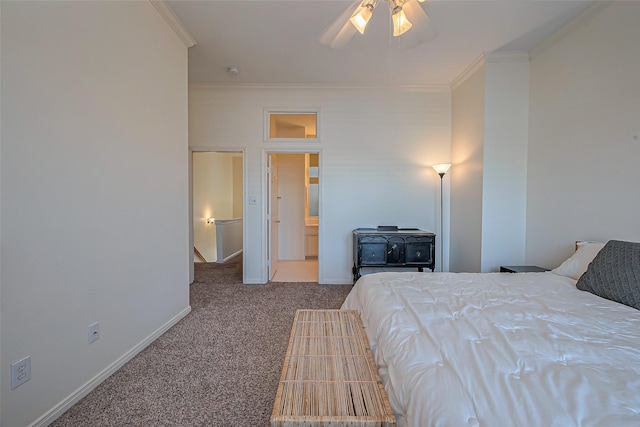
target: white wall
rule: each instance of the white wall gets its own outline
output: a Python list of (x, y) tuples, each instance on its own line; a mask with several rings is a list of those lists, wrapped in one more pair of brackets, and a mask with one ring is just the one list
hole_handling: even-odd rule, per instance
[[(2, 263), (2, 244), (0, 244), (0, 393), (3, 381), (3, 373), (4, 360), (2, 356), (2, 332), (3, 328), (1, 311), (2, 303), (3, 286), (2, 281), (1, 267)], [(3, 102), (0, 102), (0, 178), (2, 175), (2, 108)], [(2, 230), (2, 187), (0, 184), (0, 242), (4, 241)], [(2, 56), (0, 53), (0, 95), (2, 92), (1, 88), (2, 86)], [(2, 416), (3, 406), (1, 396), (0, 394), (0, 425), (3, 425)], [(2, 34), (2, 7), (0, 2), (0, 34)], [(4, 371), (6, 371), (5, 367)]]
[(529, 90), (529, 70), (528, 55), (524, 59), (518, 55), (504, 55), (489, 55), (485, 65), (484, 152), (482, 190), (482, 239), (481, 272), (499, 271), (500, 265), (522, 265), (525, 260), (526, 196), (526, 183)]
[(527, 263), (554, 268), (573, 251), (574, 241), (588, 239), (605, 241), (611, 239), (640, 241), (638, 218), (640, 211), (640, 166), (640, 78), (640, 2), (616, 2), (608, 4), (595, 14), (589, 14), (576, 26), (535, 54), (531, 62), (531, 94), (528, 171), (527, 242), (526, 249)]
[[(194, 245), (208, 262), (213, 262), (217, 259), (216, 238), (216, 226), (212, 223), (207, 223), (207, 218), (223, 219), (224, 220), (233, 218), (234, 190), (233, 158), (234, 154), (230, 153), (204, 152), (193, 152), (193, 213)], [(201, 260), (195, 258), (197, 262)]]
[(481, 264), (482, 230), (483, 161), (484, 145), (484, 105), (485, 67), (481, 65), (470, 72), (469, 76), (452, 90), (452, 167), (448, 173), (451, 184), (451, 214), (450, 261), (449, 270), (455, 272), (479, 272)]
[(527, 54), (511, 52), (485, 54), (469, 67), (452, 86), (452, 152), (453, 166), (451, 170), (452, 190), (451, 213), (452, 249), (450, 270), (456, 272), (486, 272), (499, 271), (500, 265), (519, 265), (525, 261), (526, 183), (529, 87), (529, 67)]
[[(429, 166), (450, 161), (451, 105), (449, 88), (429, 90), (322, 88), (227, 88), (195, 86), (189, 90), (189, 140), (192, 147), (246, 147), (246, 196), (258, 196), (258, 205), (247, 205), (245, 209), (245, 234), (252, 245), (245, 245), (245, 283), (265, 283), (267, 279), (266, 268), (266, 224), (263, 220), (264, 207), (266, 151), (273, 150), (308, 152), (320, 151), (321, 198), (319, 236), (319, 278), (324, 283), (352, 283), (351, 231), (355, 228), (391, 224), (414, 226), (430, 231), (436, 231), (439, 197), (439, 178)], [(321, 142), (263, 142), (264, 108), (320, 108)]]
[[(47, 423), (188, 312), (188, 244), (187, 49), (150, 2), (2, 2), (2, 36), (1, 257), (1, 385), (2, 426), (9, 427)], [(14, 391), (10, 390), (9, 364), (27, 355), (31, 355), (32, 379)], [(88, 324), (99, 321), (101, 338), (92, 345), (87, 344)]]
[(222, 220), (215, 220), (216, 233), (217, 257), (215, 261), (219, 263), (223, 263), (241, 254), (243, 247), (243, 222), (242, 218), (234, 218), (236, 219)]
[(234, 155), (232, 159), (233, 181), (233, 207), (232, 212), (233, 218), (241, 218), (243, 215), (243, 160), (242, 156)]
[(305, 186), (305, 154), (278, 154), (277, 158), (278, 176), (278, 217), (280, 222), (278, 226), (278, 255), (280, 260), (305, 260), (305, 240), (304, 236), (305, 230), (305, 217), (304, 212), (306, 191)]

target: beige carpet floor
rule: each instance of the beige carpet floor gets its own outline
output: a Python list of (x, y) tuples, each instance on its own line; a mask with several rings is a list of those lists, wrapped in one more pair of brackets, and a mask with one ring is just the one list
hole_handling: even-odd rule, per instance
[(243, 285), (241, 278), (241, 263), (230, 264), (196, 264), (195, 281), (190, 287), (190, 301), (192, 312), (56, 420), (51, 426), (268, 426), (294, 313), (297, 308), (339, 308), (352, 286), (322, 285), (315, 283), (271, 283), (267, 285)]

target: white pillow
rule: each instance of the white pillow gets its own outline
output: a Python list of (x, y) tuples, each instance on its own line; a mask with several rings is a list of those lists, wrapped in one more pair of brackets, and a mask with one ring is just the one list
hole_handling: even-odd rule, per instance
[(600, 250), (604, 247), (604, 243), (588, 241), (582, 241), (577, 243), (577, 248), (576, 252), (559, 266), (550, 272), (578, 280), (587, 269), (588, 265), (595, 257)]

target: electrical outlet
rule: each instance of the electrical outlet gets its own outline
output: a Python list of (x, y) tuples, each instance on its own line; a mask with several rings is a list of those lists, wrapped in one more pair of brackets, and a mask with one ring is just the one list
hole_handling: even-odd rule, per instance
[(99, 326), (99, 324), (100, 323), (96, 322), (88, 326), (88, 343), (91, 344), (99, 339), (100, 335)]
[(12, 390), (18, 387), (31, 379), (31, 360), (30, 355), (20, 360), (11, 364), (11, 388)]

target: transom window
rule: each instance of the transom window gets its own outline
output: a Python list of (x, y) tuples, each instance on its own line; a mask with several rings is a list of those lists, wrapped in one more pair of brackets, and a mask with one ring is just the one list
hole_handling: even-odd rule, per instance
[(318, 142), (318, 112), (310, 110), (304, 111), (285, 111), (265, 110), (265, 141), (272, 142), (276, 141), (287, 142), (293, 142), (297, 141), (304, 142)]

